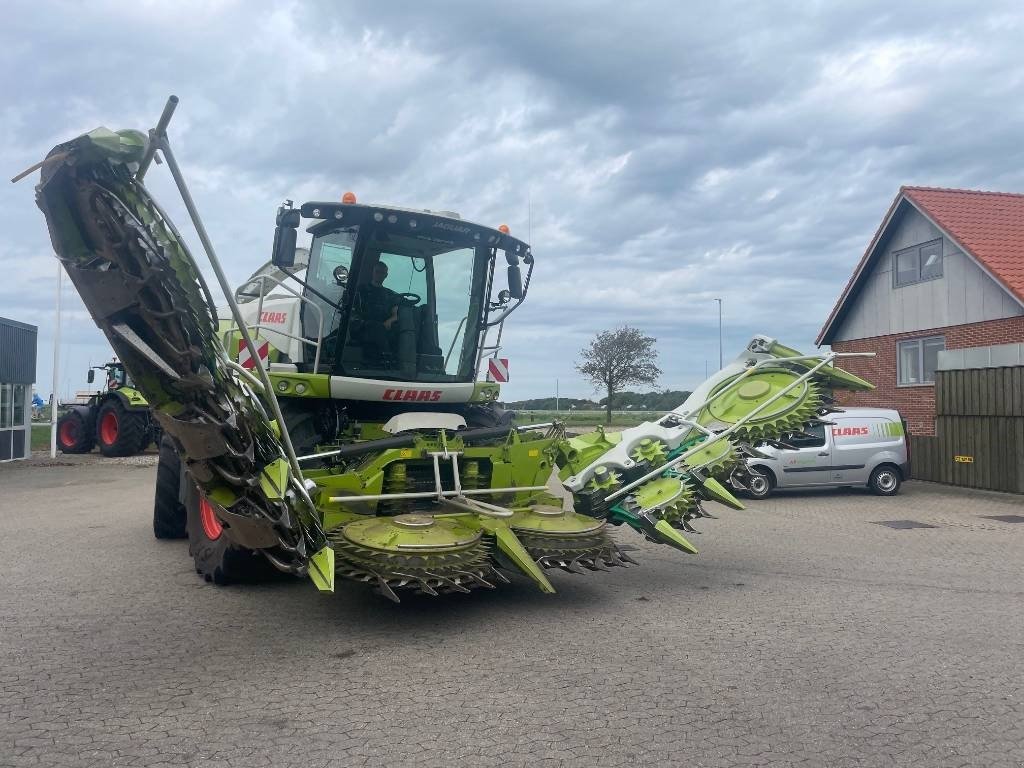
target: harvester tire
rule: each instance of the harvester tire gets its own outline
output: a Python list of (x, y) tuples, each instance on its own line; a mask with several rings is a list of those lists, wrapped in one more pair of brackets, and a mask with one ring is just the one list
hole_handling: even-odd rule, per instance
[(179, 500), (181, 462), (173, 443), (168, 437), (160, 440), (153, 514), (153, 529), (156, 539), (180, 539), (187, 538), (185, 505)]
[(99, 409), (96, 424), (96, 438), (101, 452), (104, 456), (113, 457), (131, 456), (140, 452), (148, 441), (148, 431), (147, 414), (126, 410), (120, 400), (115, 397), (107, 400)]
[(70, 454), (89, 453), (95, 446), (95, 438), (82, 414), (77, 411), (72, 411), (60, 417), (57, 423), (57, 445), (63, 453)]
[(272, 571), (268, 561), (257, 552), (234, 543), (230, 540), (214, 515), (212, 506), (203, 497), (195, 485), (190, 483), (186, 498), (187, 534), (189, 541), (189, 552), (193, 557), (197, 573), (207, 581), (220, 585), (242, 582), (250, 582), (266, 578)]

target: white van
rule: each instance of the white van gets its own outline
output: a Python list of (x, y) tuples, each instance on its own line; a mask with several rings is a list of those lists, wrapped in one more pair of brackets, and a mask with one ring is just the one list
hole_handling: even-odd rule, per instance
[(805, 435), (790, 438), (786, 441), (795, 451), (758, 445), (757, 450), (769, 458), (748, 458), (746, 463), (751, 476), (744, 481), (749, 495), (755, 498), (765, 498), (776, 488), (799, 488), (865, 485), (877, 494), (891, 496), (898, 493), (901, 483), (910, 473), (905, 423), (896, 410), (851, 407), (825, 417), (829, 423), (808, 428)]

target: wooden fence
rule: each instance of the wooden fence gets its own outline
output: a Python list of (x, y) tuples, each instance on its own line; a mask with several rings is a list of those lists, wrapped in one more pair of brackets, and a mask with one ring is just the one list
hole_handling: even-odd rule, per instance
[(1024, 493), (1024, 366), (1011, 367), (940, 371), (936, 374), (936, 437), (911, 436), (911, 475), (916, 478), (968, 487)]

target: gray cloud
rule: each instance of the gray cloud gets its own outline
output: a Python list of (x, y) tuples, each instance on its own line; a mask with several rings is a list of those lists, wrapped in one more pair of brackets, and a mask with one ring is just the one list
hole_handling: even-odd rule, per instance
[[(1016, 3), (868, 2), (853, 4), (518, 3), (494, 5), (466, 2), (411, 4), (205, 2), (168, 4), (15, 4), (0, 35), (0, 164), (13, 175), (58, 142), (96, 125), (144, 127), (153, 122), (169, 92), (183, 99), (171, 133), (231, 280), (240, 281), (268, 255), (275, 206), (283, 199), (333, 198), (352, 188), (362, 199), (461, 211), (465, 217), (530, 233), (538, 260), (535, 285), (504, 337), (513, 372), (510, 398), (549, 393), (558, 377), (563, 394), (590, 393), (572, 368), (577, 352), (597, 330), (630, 322), (658, 337), (665, 387), (692, 387), (718, 359), (716, 295), (724, 298), (726, 358), (756, 331), (775, 335), (807, 348), (901, 183), (1024, 191), (1024, 150), (1020, 147), (1023, 16)], [(52, 336), (53, 265), (43, 224), (28, 182), (1, 191), (0, 314), (40, 323), (43, 345)], [(83, 385), (85, 365), (107, 354), (102, 340), (71, 293), (65, 331), (66, 391)], [(162, 201), (174, 199), (160, 168), (150, 178)], [(49, 352), (41, 346), (40, 382), (49, 382)], [(180, 205), (169, 204), (173, 217), (184, 226)]]

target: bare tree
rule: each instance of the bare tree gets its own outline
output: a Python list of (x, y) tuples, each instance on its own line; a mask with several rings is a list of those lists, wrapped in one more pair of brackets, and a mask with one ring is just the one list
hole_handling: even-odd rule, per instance
[(580, 359), (576, 366), (578, 371), (607, 392), (606, 410), (608, 424), (612, 418), (613, 398), (624, 386), (632, 384), (654, 384), (662, 372), (656, 364), (657, 353), (653, 346), (657, 340), (632, 327), (626, 326), (615, 330), (600, 332), (591, 343), (580, 352)]

